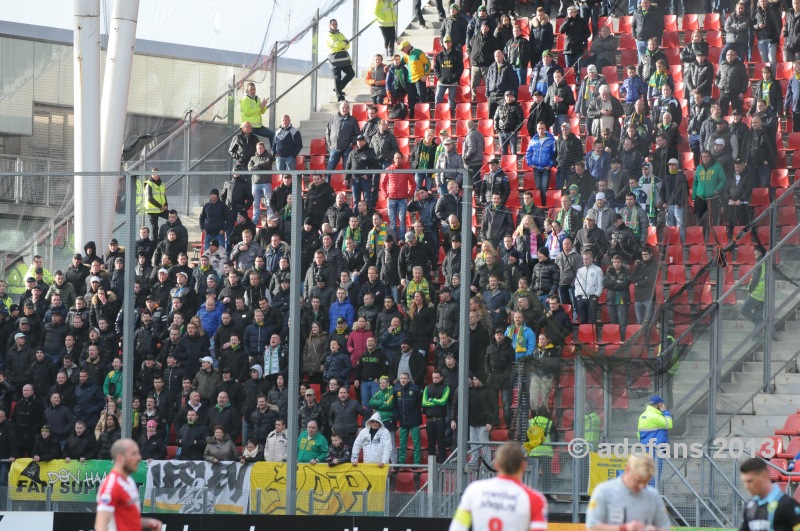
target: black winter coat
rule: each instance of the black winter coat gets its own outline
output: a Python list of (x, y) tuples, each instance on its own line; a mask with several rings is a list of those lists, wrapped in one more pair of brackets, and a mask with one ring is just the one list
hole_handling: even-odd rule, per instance
[[(87, 428), (80, 437), (74, 431), (69, 437), (63, 451), (63, 458), (78, 459), (84, 458), (88, 460), (97, 459), (98, 453), (98, 444), (93, 432)], [(161, 439), (163, 445), (163, 436)]]
[(60, 459), (62, 456), (61, 447), (59, 442), (55, 436), (51, 434), (46, 440), (39, 434), (37, 434), (33, 446), (32, 455), (40, 457), (40, 461), (46, 462), (56, 459)]

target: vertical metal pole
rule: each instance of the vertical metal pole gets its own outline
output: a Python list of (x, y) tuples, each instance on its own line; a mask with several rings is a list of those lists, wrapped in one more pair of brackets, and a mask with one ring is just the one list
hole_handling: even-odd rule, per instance
[[(287, 385), (291, 395), (299, 388), (300, 360), (300, 328), (301, 270), (300, 266), (301, 252), (291, 253), (290, 280), (290, 301), (295, 301), (289, 305), (289, 357)], [(297, 444), (289, 444), (287, 450), (286, 487), (286, 515), (296, 515), (297, 453)], [(292, 198), (291, 237), (293, 242), (301, 242), (302, 205), (301, 201), (302, 187), (302, 172), (291, 172), (293, 176), (292, 181)], [(299, 405), (297, 400), (290, 398), (288, 406), (288, 441), (297, 441), (299, 434), (297, 420)], [(313, 506), (313, 493), (310, 493), (309, 503)]]
[[(770, 387), (771, 368), (772, 348), (772, 338), (774, 331), (775, 321), (774, 317), (776, 308), (776, 298), (775, 283), (773, 269), (775, 262), (775, 253), (773, 253), (766, 259), (764, 280), (765, 290), (764, 311), (766, 315), (766, 325), (764, 331), (764, 356), (763, 379), (763, 389), (766, 390)], [(770, 216), (771, 220), (770, 227), (771, 232), (770, 237), (770, 242), (771, 248), (775, 248), (775, 242), (780, 241), (777, 237), (777, 208), (772, 208)]]
[(122, 437), (130, 438), (132, 433), (132, 413), (129, 405), (132, 404), (135, 368), (134, 363), (134, 300), (133, 289), (135, 281), (135, 268), (137, 260), (134, 250), (137, 232), (136, 227), (136, 174), (126, 174), (124, 178), (127, 187), (126, 196), (126, 210), (127, 246), (128, 252), (124, 253), (125, 264), (124, 281), (126, 288), (126, 292), (123, 302), (123, 336), (122, 343), (123, 375), (122, 402), (125, 406), (122, 410)]
[[(119, 172), (121, 165), (121, 159), (131, 80), (132, 66), (140, 0), (129, 0), (124, 2), (115, 2), (112, 17), (106, 59), (106, 68), (104, 73), (103, 92), (100, 102), (100, 133), (101, 148), (100, 169), (105, 172)], [(94, 230), (102, 236), (94, 241), (108, 242), (113, 230), (114, 211), (119, 184), (117, 174), (94, 179), (99, 183), (100, 195), (95, 195), (98, 208), (95, 219), (101, 223), (93, 223)]]
[[(74, 100), (74, 172), (100, 171), (100, 110), (97, 104), (101, 96), (100, 69), (100, 0), (74, 0), (74, 23), (73, 32), (74, 78), (73, 82)], [(93, 210), (88, 206), (97, 200), (91, 196), (93, 188), (92, 181), (97, 180), (82, 176), (75, 176), (73, 197), (75, 213), (74, 252), (83, 252), (82, 245), (92, 238), (90, 214)]]
[(312, 113), (317, 111), (318, 107), (318, 91), (319, 69), (316, 68), (319, 62), (319, 34), (320, 12), (318, 7), (312, 28), (312, 44), (311, 50), (312, 66), (313, 70), (311, 76), (311, 89), (310, 112)]
[[(269, 92), (270, 102), (274, 102), (277, 97), (278, 55), (278, 43), (274, 42), (272, 54), (271, 65), (271, 71), (270, 88)], [(272, 103), (269, 115), (269, 127), (274, 130), (276, 128), (277, 106)], [(299, 210), (295, 212), (300, 212)]]
[(458, 465), (457, 476), (457, 488), (459, 493), (463, 493), (467, 485), (466, 469), (468, 452), (467, 446), (469, 427), (468, 393), (469, 353), (470, 336), (469, 319), (469, 306), (471, 278), (471, 253), (473, 240), (471, 227), (472, 209), (472, 177), (467, 170), (461, 170), (463, 182), (463, 194), (461, 200), (462, 211), (461, 220), (461, 233), (463, 245), (460, 263), (461, 277), (459, 307), (459, 338), (459, 370), (458, 411), (457, 440), (458, 446), (457, 461)]
[(434, 492), (437, 492), (432, 488), (435, 484), (436, 470), (437, 470), (435, 456), (429, 454), (428, 465), (428, 481), (426, 493), (427, 501), (427, 517), (432, 518), (435, 510), (434, 499)]
[[(581, 355), (575, 356), (574, 377), (575, 381), (574, 410), (574, 429), (575, 437), (580, 438), (585, 438), (585, 395), (586, 377), (583, 363), (583, 359)], [(590, 459), (588, 455), (586, 458), (580, 459), (573, 458), (572, 469), (572, 523), (580, 523), (579, 507), (580, 505), (580, 495), (582, 492), (582, 472), (585, 466), (584, 459)]]
[[(708, 430), (707, 443), (710, 445), (713, 441), (716, 430), (716, 401), (719, 373), (719, 363), (721, 359), (721, 336), (722, 318), (720, 309), (718, 308), (714, 315), (711, 329), (710, 342), (710, 353), (709, 368), (710, 372), (708, 400)], [(715, 290), (715, 299), (718, 300), (722, 289), (721, 282), (718, 281)], [(720, 273), (717, 278), (722, 278)]]
[(611, 386), (613, 382), (609, 371), (604, 369), (603, 380), (603, 387), (606, 391), (604, 392), (603, 413), (604, 422), (603, 423), (603, 436), (605, 441), (610, 440), (609, 433), (609, 427), (611, 423), (612, 407), (612, 396), (613, 391)]
[(232, 83), (230, 89), (230, 93), (228, 99), (228, 111), (227, 115), (228, 117), (227, 121), (229, 127), (235, 127), (235, 116), (236, 94), (236, 78), (235, 74), (232, 78)]
[[(359, 77), (358, 57), (359, 45), (359, 38), (351, 39), (351, 56), (356, 77)], [(353, 35), (357, 34), (359, 30), (359, 0), (353, 0)]]
[[(191, 166), (191, 134), (192, 130), (191, 126), (192, 122), (192, 113), (191, 109), (188, 113), (188, 121), (185, 127), (184, 150), (184, 155), (183, 170), (188, 171)], [(184, 179), (185, 201), (185, 210), (187, 218), (190, 214), (190, 185), (191, 185), (189, 176), (184, 174), (180, 177)]]

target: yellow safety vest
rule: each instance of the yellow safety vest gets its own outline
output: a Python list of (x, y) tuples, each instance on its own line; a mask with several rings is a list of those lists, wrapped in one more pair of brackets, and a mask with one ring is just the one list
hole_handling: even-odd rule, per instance
[(531, 449), (528, 455), (531, 457), (553, 457), (553, 448), (550, 444), (550, 433), (552, 425), (552, 421), (546, 417), (536, 416), (529, 420), (529, 427), (539, 426), (544, 431), (544, 437), (541, 444)]
[(149, 179), (144, 183), (143, 192), (146, 198), (146, 206), (145, 210), (147, 214), (159, 214), (162, 210), (151, 202), (147, 194), (147, 188), (150, 188), (152, 194), (152, 198), (161, 205), (166, 204), (166, 189), (164, 184), (161, 180), (157, 183)]

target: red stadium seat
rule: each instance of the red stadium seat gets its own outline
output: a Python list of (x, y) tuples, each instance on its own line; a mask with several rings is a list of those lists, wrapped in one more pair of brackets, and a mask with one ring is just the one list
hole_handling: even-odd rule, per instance
[(597, 351), (597, 342), (596, 326), (592, 324), (579, 324), (578, 342), (584, 345), (585, 348)]
[(416, 492), (416, 489), (414, 481), (414, 476), (413, 472), (399, 472), (396, 477), (395, 492), (400, 493), (412, 493)]
[(699, 226), (690, 226), (686, 228), (686, 240), (684, 243), (687, 245), (705, 245), (705, 238), (703, 232), (703, 227)]
[(665, 31), (678, 31), (677, 19), (677, 15), (664, 15), (664, 25)]
[(623, 16), (618, 18), (618, 26), (617, 33), (622, 34), (632, 34), (632, 16)]
[(789, 443), (785, 450), (779, 453), (774, 456), (780, 459), (792, 460), (800, 451), (800, 438), (795, 437), (790, 439)]
[(414, 107), (414, 120), (430, 120), (430, 103), (416, 103)]
[(476, 105), (476, 119), (480, 120), (491, 119), (493, 118), (489, 115), (489, 106), (488, 102), (484, 101), (480, 102)]
[(316, 138), (311, 140), (310, 153), (311, 156), (318, 155), (323, 155), (323, 156), (327, 154), (327, 146), (325, 138)]
[(686, 276), (685, 267), (682, 265), (667, 265), (667, 275), (666, 282), (669, 284), (686, 284)]
[(800, 436), (800, 414), (795, 413), (788, 416), (786, 420), (782, 429), (775, 430), (774, 434), (781, 436)]
[(707, 13), (704, 15), (703, 28), (705, 30), (720, 30), (720, 13)]
[(693, 245), (689, 247), (689, 254), (687, 264), (704, 264), (708, 262), (708, 257), (705, 245)]
[(494, 135), (494, 127), (492, 119), (480, 119), (478, 123), (478, 131), (485, 137)]
[(622, 340), (620, 334), (620, 329), (618, 324), (605, 324), (602, 326), (601, 339), (600, 344), (621, 344)]
[(683, 16), (682, 23), (682, 29), (685, 31), (690, 31), (699, 29), (698, 17), (697, 14), (687, 14)]
[(706, 32), (706, 41), (710, 47), (712, 46), (719, 47), (723, 47), (723, 41), (720, 30), (710, 30)]
[(666, 259), (668, 264), (675, 265), (681, 265), (684, 263), (683, 256), (683, 247), (680, 245), (668, 245), (666, 251)]
[(393, 132), (396, 138), (410, 138), (410, 125), (408, 120), (398, 120), (394, 122), (394, 127)]
[(471, 120), (472, 118), (471, 103), (458, 103), (456, 106), (456, 113), (455, 118), (458, 120)]
[(444, 119), (449, 120), (451, 119), (450, 110), (451, 103), (439, 103), (435, 105), (434, 114), (434, 119), (438, 121)]
[[(773, 169), (770, 176), (770, 186), (774, 188), (782, 187), (784, 188), (788, 188), (790, 184), (788, 178), (788, 169), (785, 168)], [(791, 133), (790, 136), (795, 134), (796, 133)]]
[(351, 106), (351, 115), (356, 118), (356, 120), (360, 121), (364, 121), (368, 119), (367, 114), (367, 103), (353, 103)]

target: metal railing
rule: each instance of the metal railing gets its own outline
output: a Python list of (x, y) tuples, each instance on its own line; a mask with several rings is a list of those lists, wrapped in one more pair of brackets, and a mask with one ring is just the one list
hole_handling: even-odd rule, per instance
[[(754, 270), (762, 264), (767, 264), (768, 275), (771, 275), (777, 251), (786, 245), (797, 233), (797, 227), (779, 241), (775, 236), (776, 230), (777, 211), (785, 200), (793, 200), (795, 192), (800, 191), (800, 181), (796, 181), (784, 194), (769, 205), (761, 214), (751, 221), (752, 231), (763, 219), (769, 219), (772, 229), (772, 249), (754, 266), (752, 271), (735, 282), (727, 284), (724, 281), (724, 269), (712, 264), (710, 268), (718, 267), (717, 290), (714, 300), (675, 342), (664, 351), (665, 356), (673, 354), (680, 347), (684, 339), (701, 329), (705, 321), (713, 314), (714, 321), (709, 332), (718, 334), (716, 338), (712, 337), (711, 360), (712, 366), (708, 374), (701, 378), (681, 399), (680, 407), (674, 411), (676, 419), (686, 419), (691, 412), (708, 402), (709, 424), (708, 439), (710, 443), (717, 431), (713, 400), (714, 390), (719, 388), (719, 383), (726, 378), (751, 355), (756, 345), (746, 338), (728, 351), (723, 358), (721, 348), (722, 337), (718, 332), (722, 321), (722, 310), (725, 300), (734, 295), (741, 288), (745, 287)], [(765, 311), (767, 318), (753, 333), (770, 331), (765, 340), (765, 351), (769, 351), (772, 326), (776, 315), (788, 315), (788, 308), (793, 308), (800, 303), (800, 289), (799, 287), (774, 308), (767, 306)], [(764, 389), (769, 380), (773, 378), (768, 359), (764, 366)], [(723, 248), (724, 252), (730, 251), (744, 234), (735, 235), (735, 239)], [(723, 292), (722, 286), (730, 286)]]

